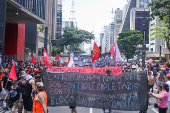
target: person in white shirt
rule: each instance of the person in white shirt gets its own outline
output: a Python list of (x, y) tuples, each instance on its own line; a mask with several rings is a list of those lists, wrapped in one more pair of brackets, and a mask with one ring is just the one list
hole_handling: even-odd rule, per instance
[[(170, 89), (170, 74), (167, 74), (166, 76), (167, 80), (166, 84), (168, 84)], [(169, 95), (168, 102), (168, 109), (166, 113), (170, 113), (170, 97)], [(170, 91), (168, 92), (169, 94), (170, 96)]]

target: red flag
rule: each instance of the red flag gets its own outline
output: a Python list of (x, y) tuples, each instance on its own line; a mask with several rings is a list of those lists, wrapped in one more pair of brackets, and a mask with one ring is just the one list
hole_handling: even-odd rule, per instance
[(113, 55), (113, 59), (115, 60), (115, 66), (116, 64), (116, 44), (115, 42), (109, 52)]
[(49, 69), (51, 67), (51, 63), (46, 51), (44, 47), (43, 61), (45, 66), (46, 64)]
[(8, 78), (11, 79), (17, 79), (15, 68), (15, 64), (14, 62), (12, 67)]
[(55, 57), (55, 60), (58, 60), (61, 55), (62, 54), (58, 55)]
[(95, 42), (94, 44), (92, 57), (92, 62), (93, 64), (95, 60), (97, 60), (100, 54), (100, 50)]
[(35, 64), (35, 60), (33, 55), (32, 58), (31, 63)]

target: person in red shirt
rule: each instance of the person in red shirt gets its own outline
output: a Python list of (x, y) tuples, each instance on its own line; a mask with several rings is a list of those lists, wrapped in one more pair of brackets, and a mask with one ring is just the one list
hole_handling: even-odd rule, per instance
[(167, 70), (167, 63), (165, 62), (163, 66), (163, 69), (164, 67), (166, 72)]
[[(0, 65), (0, 83), (1, 84), (2, 78), (4, 76), (2, 67)], [(0, 99), (1, 97), (2, 88), (1, 85), (0, 85)]]

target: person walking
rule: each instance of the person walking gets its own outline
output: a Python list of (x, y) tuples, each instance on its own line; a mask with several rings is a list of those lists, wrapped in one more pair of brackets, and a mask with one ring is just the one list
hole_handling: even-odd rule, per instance
[[(25, 84), (25, 86), (23, 94), (24, 109), (24, 113), (28, 113), (26, 112), (29, 111), (29, 113), (32, 113), (32, 109), (33, 103), (32, 97), (33, 96), (35, 95), (35, 90), (36, 92), (35, 86), (35, 82), (39, 82), (41, 80), (41, 76), (40, 75), (36, 75), (35, 78), (31, 79), (28, 80)], [(32, 90), (33, 91), (33, 95), (32, 92)], [(32, 96), (30, 95), (32, 94)]]
[(33, 104), (33, 113), (47, 113), (47, 95), (45, 91), (43, 91), (43, 83), (41, 82), (37, 82), (36, 85), (36, 90), (38, 93), (34, 99)]
[(163, 84), (162, 90), (164, 90), (159, 94), (155, 94), (151, 92), (149, 92), (149, 95), (156, 98), (157, 100), (158, 98), (158, 107), (159, 113), (166, 113), (168, 107), (168, 103), (167, 103), (169, 96), (168, 91), (169, 93), (169, 88), (168, 84)]
[[(9, 77), (9, 70), (7, 69), (6, 68), (4, 74), (6, 75), (2, 77), (1, 85), (2, 89), (2, 91), (7, 92), (8, 92), (8, 88), (12, 85), (11, 80), (7, 77)], [(8, 106), (9, 97), (8, 95), (6, 99), (7, 100), (6, 104), (7, 102), (6, 106), (7, 107), (3, 109), (9, 111)], [(5, 95), (3, 95), (2, 98), (5, 99)]]
[[(21, 89), (17, 84), (17, 80), (15, 79), (13, 79), (12, 82), (12, 87), (11, 85), (8, 89), (8, 91), (3, 102), (4, 103), (9, 95), (9, 108), (11, 108), (11, 112), (14, 113), (15, 113), (15, 111), (18, 107), (19, 103), (21, 103), (22, 96)], [(19, 112), (17, 113), (21, 113), (23, 112)]]
[[(167, 80), (166, 84), (167, 83), (169, 87), (170, 88), (170, 74), (168, 74), (166, 75), (167, 79)], [(168, 108), (167, 113), (170, 113), (170, 97), (169, 95), (168, 102)], [(170, 96), (170, 89), (169, 92), (168, 92)]]

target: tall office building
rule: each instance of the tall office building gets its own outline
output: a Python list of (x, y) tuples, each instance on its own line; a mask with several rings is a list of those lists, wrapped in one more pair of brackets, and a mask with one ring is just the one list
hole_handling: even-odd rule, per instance
[(150, 14), (149, 8), (132, 8), (130, 14), (130, 30), (137, 30), (141, 32), (142, 35), (143, 33), (143, 28), (144, 30), (143, 26), (144, 27), (146, 28), (145, 33), (146, 35), (145, 36), (146, 44), (149, 44), (149, 20), (147, 20), (147, 17), (149, 17), (149, 12)]
[[(101, 53), (104, 54), (106, 52), (106, 46), (108, 42), (107, 41), (108, 39), (107, 39), (108, 38), (108, 26), (104, 26), (104, 35), (102, 40), (102, 52)], [(107, 42), (107, 43), (106, 43)]]
[(61, 35), (62, 29), (62, 0), (58, 0), (57, 7), (57, 18), (56, 31), (56, 39)]
[(121, 8), (117, 8), (117, 10), (115, 10), (115, 17), (114, 18), (115, 22), (114, 35), (114, 42), (116, 42), (118, 37), (120, 26), (121, 28), (122, 22), (122, 10), (119, 9)]
[(115, 30), (116, 25), (114, 21), (112, 21), (109, 25), (109, 32), (108, 30), (109, 36), (109, 40), (110, 38), (109, 43), (110, 41), (108, 48), (108, 52), (114, 43), (116, 41), (114, 40)]

